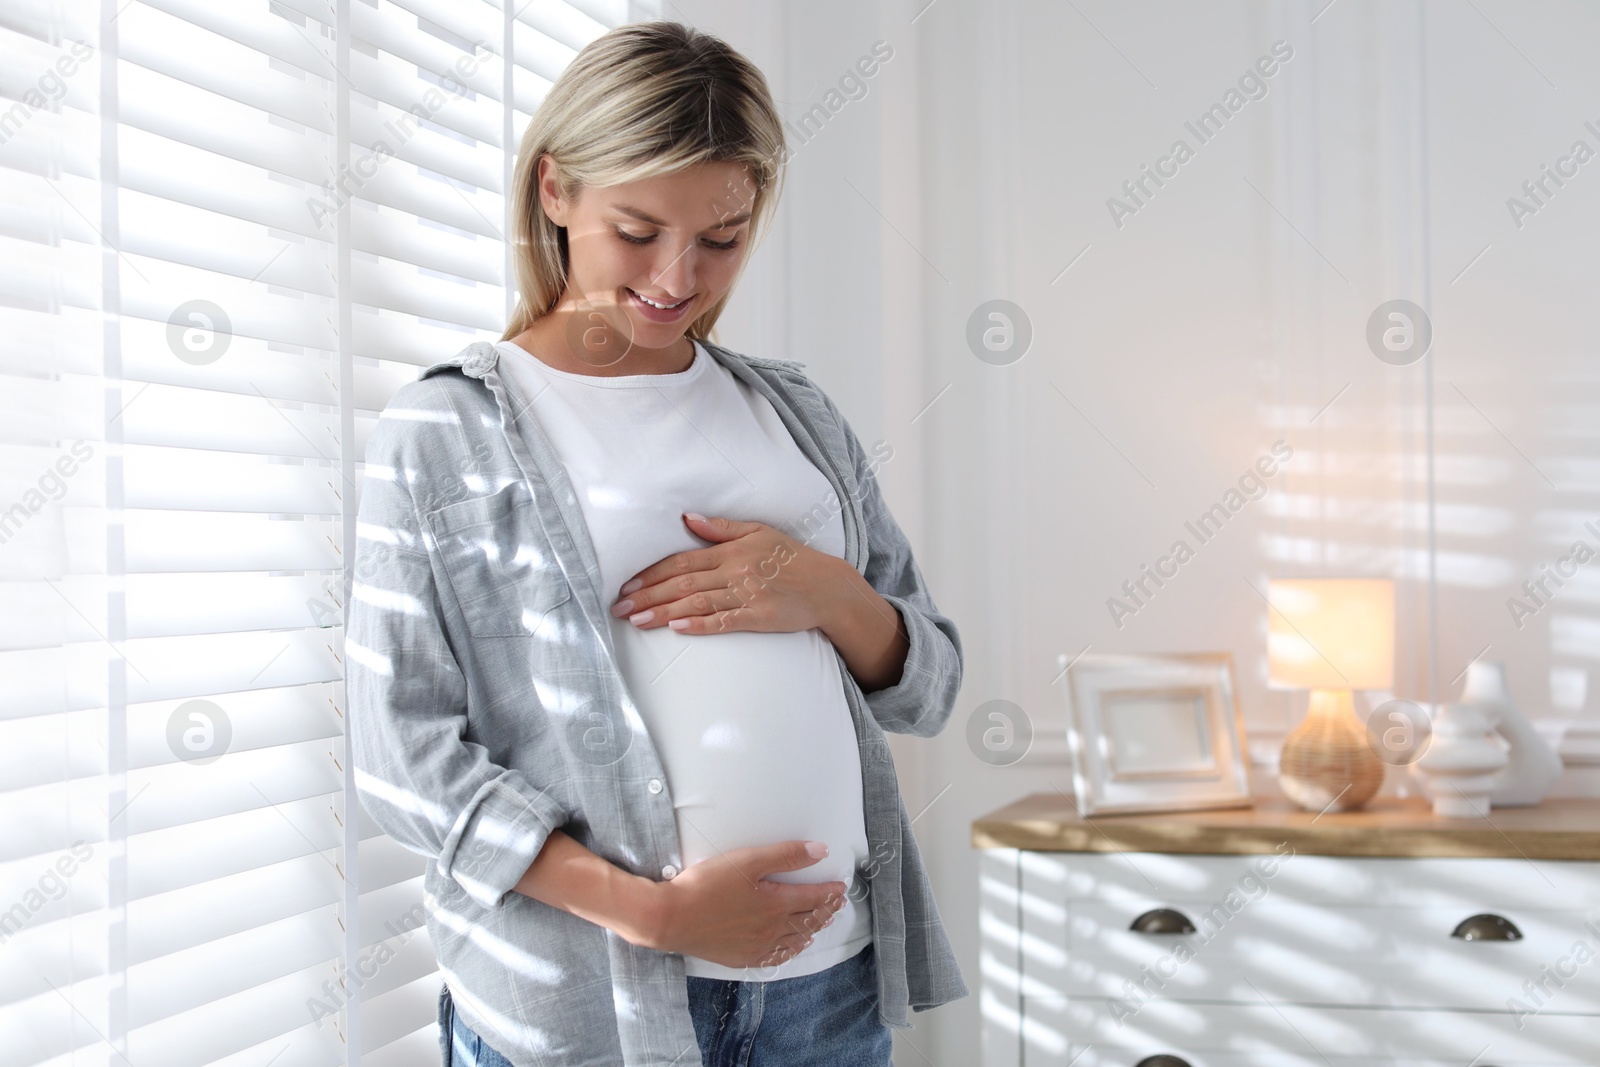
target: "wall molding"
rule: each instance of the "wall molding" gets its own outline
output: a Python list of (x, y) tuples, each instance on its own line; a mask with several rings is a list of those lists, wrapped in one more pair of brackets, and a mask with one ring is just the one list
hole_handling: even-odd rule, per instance
[[(1556, 750), (1567, 767), (1600, 766), (1600, 720), (1574, 719), (1570, 720), (1536, 720), (1532, 723), (1538, 731)], [(1287, 731), (1279, 730), (1246, 730), (1252, 765), (1260, 767), (1273, 768), (1277, 767), (1278, 754)]]
[[(1600, 719), (1572, 719), (1568, 720), (1536, 720), (1533, 725), (1556, 750), (1567, 767), (1600, 767)], [(1020, 765), (1045, 766), (1070, 765), (1071, 759), (1064, 724), (1057, 722), (1049, 729), (1041, 730), (1036, 722), (1034, 738)], [(1252, 767), (1276, 769), (1280, 749), (1287, 731), (1280, 729), (1246, 729), (1246, 741)]]

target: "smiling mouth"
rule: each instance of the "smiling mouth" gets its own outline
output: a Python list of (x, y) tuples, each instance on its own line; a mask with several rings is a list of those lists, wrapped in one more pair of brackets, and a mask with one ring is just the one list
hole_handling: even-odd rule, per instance
[(674, 303), (664, 303), (644, 296), (629, 288), (629, 293), (648, 306), (664, 311), (673, 311), (678, 310), (685, 306), (693, 297), (687, 297)]

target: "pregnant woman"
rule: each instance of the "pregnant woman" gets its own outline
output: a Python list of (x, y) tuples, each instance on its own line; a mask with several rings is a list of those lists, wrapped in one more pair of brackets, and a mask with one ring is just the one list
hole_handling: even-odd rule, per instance
[(865, 450), (834, 405), (794, 362), (741, 356), (708, 339), (782, 182), (783, 130), (761, 73), (719, 39), (669, 22), (613, 30), (584, 49), (550, 90), (521, 141), (512, 200), (519, 309), (500, 344), (475, 343), (396, 392), (369, 439), (346, 648), (357, 782), (371, 818), (402, 845), (426, 856), (427, 931), (446, 980), (438, 1006), (445, 1065), (686, 1065), (780, 1067), (888, 1065), (891, 1028), (909, 1026), (909, 1014), (965, 995), (902, 804), (884, 731), (931, 736), (948, 720), (962, 675), (957, 629), (938, 611), (873, 475), (892, 450)]

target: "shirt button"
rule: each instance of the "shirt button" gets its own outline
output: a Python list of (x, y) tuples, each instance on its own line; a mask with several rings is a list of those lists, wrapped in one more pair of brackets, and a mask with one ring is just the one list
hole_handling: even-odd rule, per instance
[(652, 794), (658, 794), (662, 792), (663, 788), (663, 783), (658, 779), (650, 779), (647, 784), (648, 791)]
[(664, 879), (670, 880), (676, 876), (678, 870), (675, 866), (668, 864), (663, 867), (661, 872)]

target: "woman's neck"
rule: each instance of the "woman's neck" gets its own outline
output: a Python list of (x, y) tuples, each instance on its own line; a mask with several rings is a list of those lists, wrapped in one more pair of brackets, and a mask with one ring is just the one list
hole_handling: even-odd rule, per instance
[(552, 368), (570, 373), (605, 377), (678, 373), (689, 369), (695, 357), (693, 342), (685, 335), (664, 348), (650, 349), (633, 343), (610, 323), (620, 312), (602, 317), (599, 311), (576, 311), (559, 308), (534, 321), (527, 329), (508, 340)]

